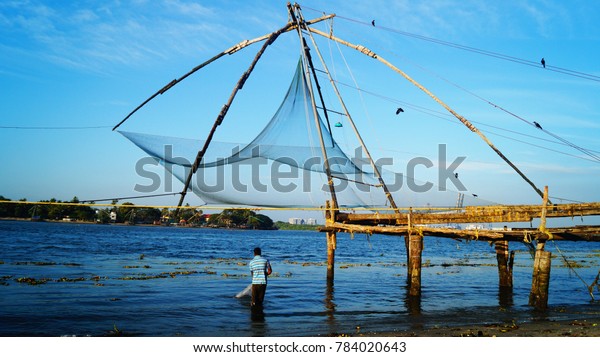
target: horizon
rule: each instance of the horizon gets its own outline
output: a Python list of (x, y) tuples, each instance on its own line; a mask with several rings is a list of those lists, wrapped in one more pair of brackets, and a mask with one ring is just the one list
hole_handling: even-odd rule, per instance
[[(150, 95), (199, 64), (238, 42), (270, 33), (288, 22), (285, 2), (221, 2), (208, 5), (192, 1), (55, 3), (47, 1), (0, 4), (0, 28), (3, 52), (0, 61), (0, 75), (3, 80), (0, 139), (4, 143), (6, 167), (0, 181), (0, 195), (15, 200), (23, 198), (33, 201), (54, 198), (64, 201), (76, 196), (81, 200), (136, 196), (134, 187), (147, 181), (136, 172), (134, 165), (148, 155), (110, 129)], [(412, 76), (480, 129), (540, 187), (548, 185), (554, 201), (600, 201), (597, 179), (599, 171), (600, 108), (596, 99), (600, 82), (598, 65), (600, 4), (585, 2), (536, 1), (502, 4), (456, 1), (421, 4), (377, 2), (370, 3), (302, 1), (304, 16), (308, 19), (334, 12), (333, 34), (371, 49)], [(479, 139), (430, 99), (392, 71), (351, 50), (330, 45), (328, 56), (340, 56), (335, 69), (339, 83), (353, 83), (364, 91), (353, 96), (360, 131), (375, 157), (393, 157), (400, 167), (418, 156), (437, 164), (437, 145), (446, 144), (449, 157), (466, 157), (459, 175), (468, 192), (475, 194), (484, 202), (508, 204), (538, 204), (542, 200)], [(213, 63), (151, 102), (122, 125), (125, 130), (202, 140), (228, 94), (258, 48), (253, 46)], [(284, 95), (299, 56), (297, 36), (283, 36), (269, 48), (232, 107), (215, 140), (226, 142), (250, 142), (270, 119)], [(152, 198), (153, 205), (176, 205), (176, 198)], [(423, 169), (415, 173), (425, 182), (437, 173)], [(333, 131), (338, 142), (345, 143), (346, 127)], [(188, 194), (185, 204), (200, 205), (200, 199)], [(156, 173), (166, 180), (166, 173), (157, 168)], [(394, 113), (400, 105), (405, 110), (399, 116)], [(145, 200), (134, 204), (150, 204)]]

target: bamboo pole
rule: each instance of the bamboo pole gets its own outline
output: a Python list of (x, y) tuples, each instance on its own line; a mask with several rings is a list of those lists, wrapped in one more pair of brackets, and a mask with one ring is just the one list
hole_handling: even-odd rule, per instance
[(501, 158), (517, 173), (543, 198), (543, 192), (517, 167), (476, 127), (464, 117), (456, 112), (445, 103), (426, 88), (402, 71), (383, 58), (364, 46), (356, 45), (336, 37), (332, 33), (328, 34), (312, 28), (308, 28), (309, 31), (320, 35), (324, 37), (354, 49), (381, 62), (402, 76), (429, 96), (454, 116), (470, 130), (477, 135)]
[(348, 120), (363, 150), (369, 161), (374, 173), (383, 189), (389, 203), (396, 213), (400, 213), (394, 199), (386, 184), (367, 147), (363, 140), (347, 107), (338, 89), (334, 79), (331, 76), (331, 74), (311, 32), (308, 30), (308, 34), (320, 60), (325, 72), (327, 75), (331, 85), (339, 101)]
[[(159, 95), (163, 94), (174, 86), (194, 73), (225, 55), (231, 55), (252, 44), (266, 40), (271, 36), (271, 33), (249, 40), (245, 40), (238, 43), (216, 55), (204, 62), (198, 65), (179, 78), (175, 79), (168, 83), (155, 93), (139, 105), (123, 119), (118, 124), (114, 126), (112, 130), (115, 130), (126, 121), (135, 113), (149, 102)], [(334, 14), (330, 14), (305, 22), (310, 25), (335, 17)], [(295, 29), (295, 25), (288, 23), (284, 32), (288, 32)]]
[(217, 129), (221, 124), (225, 117), (234, 99), (243, 86), (255, 67), (257, 63), (267, 48), (269, 46), (283, 33), (287, 31), (293, 24), (289, 23), (285, 25), (285, 26), (269, 35), (267, 40), (256, 54), (247, 71), (243, 74), (236, 84), (226, 104), (224, 104), (212, 127), (202, 148), (197, 154), (196, 158), (186, 179), (175, 214), (177, 215), (186, 195), (191, 182), (191, 179), (198, 169)]
[[(333, 179), (327, 153), (319, 118), (312, 86), (312, 82), (307, 70), (303, 69), (303, 74), (306, 81), (314, 117), (321, 147), (322, 156), (323, 156), (325, 172), (327, 176), (327, 181), (331, 197), (333, 207), (335, 210), (338, 206)], [(294, 11), (294, 9), (290, 3), (288, 3), (288, 9), (293, 25), (295, 23), (298, 34), (300, 40), (301, 52), (304, 58), (310, 58), (310, 54), (307, 47), (300, 27), (300, 23)], [(304, 63), (304, 67), (308, 64)]]

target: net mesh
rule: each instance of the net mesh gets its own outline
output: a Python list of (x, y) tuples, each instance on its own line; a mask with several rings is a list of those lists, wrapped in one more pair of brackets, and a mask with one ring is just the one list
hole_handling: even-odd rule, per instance
[[(207, 204), (223, 204), (235, 206), (278, 207), (320, 207), (331, 198), (319, 133), (320, 128), (330, 170), (334, 181), (336, 196), (340, 207), (385, 207), (388, 203), (379, 181), (361, 148), (357, 148), (351, 158), (341, 149), (319, 114), (315, 116), (310, 99), (309, 89), (303, 73), (303, 62), (299, 61), (292, 82), (278, 110), (258, 136), (248, 144), (212, 141), (191, 183), (191, 190)], [(123, 131), (118, 131), (124, 136), (159, 162), (180, 181), (185, 182), (198, 151), (204, 146), (205, 141)], [(407, 206), (423, 206), (427, 205), (452, 206), (456, 203), (456, 193), (431, 189), (426, 192), (415, 192), (404, 183), (408, 178), (390, 171), (379, 168), (380, 173), (392, 192), (397, 204)], [(419, 181), (409, 178), (419, 186)]]

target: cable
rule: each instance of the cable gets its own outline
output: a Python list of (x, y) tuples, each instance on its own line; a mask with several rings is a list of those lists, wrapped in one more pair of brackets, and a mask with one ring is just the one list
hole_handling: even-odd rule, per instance
[[(541, 63), (504, 54), (451, 42), (421, 35), (379, 25), (375, 28), (382, 30), (399, 34), (403, 36), (409, 37), (433, 43), (466, 51), (504, 60), (533, 67), (539, 68), (571, 76), (598, 82), (600, 82), (600, 76), (551, 65), (547, 65), (541, 66)], [(347, 21), (357, 23), (365, 26), (372, 27), (372, 23), (359, 20), (339, 15), (336, 14), (336, 17)], [(302, 7), (304, 8), (322, 13), (321, 11), (307, 7)]]
[(593, 291), (592, 286), (588, 285), (585, 281), (577, 272), (571, 265), (560, 249), (559, 249), (557, 243), (556, 245), (556, 241), (553, 240), (555, 248), (565, 262), (568, 268), (573, 271), (573, 272), (582, 282), (586, 287), (592, 299), (592, 301), (596, 301), (595, 300), (594, 296), (592, 292)]
[[(459, 125), (461, 125), (454, 120), (450, 119), (452, 115), (398, 100), (347, 84), (342, 82), (336, 81), (337, 84), (351, 88), (380, 98), (392, 102), (402, 104), (415, 110), (434, 117)], [(581, 148), (587, 155), (593, 158), (588, 158), (549, 148), (541, 145), (537, 145), (530, 142), (521, 140), (504, 135), (496, 133), (490, 130), (485, 130), (486, 133), (490, 133), (504, 138), (535, 147), (580, 159), (593, 162), (598, 162), (600, 161), (594, 153), (600, 153), (597, 151)], [(574, 147), (570, 143), (566, 142), (551, 140), (532, 135), (521, 133), (520, 132), (476, 121), (471, 122), (481, 126), (485, 126), (523, 136), (560, 145)], [(531, 123), (519, 117), (523, 121), (529, 124)], [(558, 136), (548, 133), (549, 135), (554, 136), (560, 139)], [(534, 126), (536, 124), (530, 124)]]
[(156, 194), (152, 195), (138, 196), (120, 197), (114, 198), (99, 199), (89, 200), (81, 200), (78, 202), (83, 203), (89, 202), (90, 203), (106, 201), (117, 201), (127, 199), (132, 199), (147, 198), (156, 197), (171, 196), (181, 194), (181, 192), (175, 192), (177, 193)]
[(96, 129), (110, 128), (113, 126), (72, 126), (54, 127), (32, 126), (0, 126), (0, 129), (7, 129), (30, 130), (75, 130)]

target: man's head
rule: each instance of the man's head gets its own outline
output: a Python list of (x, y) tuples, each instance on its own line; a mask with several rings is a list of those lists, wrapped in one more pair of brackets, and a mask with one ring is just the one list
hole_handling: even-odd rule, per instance
[(260, 255), (261, 255), (261, 248), (257, 247), (255, 248), (254, 249), (254, 254), (255, 256)]

